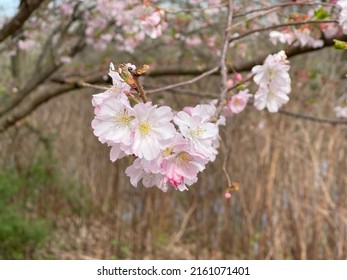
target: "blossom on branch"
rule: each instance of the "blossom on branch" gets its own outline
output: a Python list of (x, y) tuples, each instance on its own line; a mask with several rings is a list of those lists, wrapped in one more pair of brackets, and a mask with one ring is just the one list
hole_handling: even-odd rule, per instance
[(345, 107), (337, 106), (335, 107), (336, 117), (339, 118), (347, 118), (347, 106)]
[(247, 89), (241, 91), (237, 94), (232, 96), (224, 109), (224, 114), (227, 115), (239, 114), (241, 112), (246, 108), (247, 104), (249, 98), (252, 97), (252, 94), (249, 94), (249, 90)]
[(337, 5), (340, 6), (341, 10), (339, 18), (339, 22), (341, 27), (342, 27), (344, 35), (345, 34), (347, 34), (347, 1), (345, 0), (339, 0), (338, 2), (337, 0)]
[(263, 65), (258, 65), (253, 67), (252, 71), (254, 75), (254, 82), (259, 85), (259, 88), (255, 95), (255, 100), (254, 104), (257, 109), (260, 110), (264, 109), (265, 107), (271, 112), (277, 112), (282, 105), (288, 102), (289, 98), (288, 95), (291, 90), (291, 80), (288, 72), (290, 68), (286, 55), (284, 51), (280, 51), (279, 53), (273, 55), (269, 55), (266, 59)]

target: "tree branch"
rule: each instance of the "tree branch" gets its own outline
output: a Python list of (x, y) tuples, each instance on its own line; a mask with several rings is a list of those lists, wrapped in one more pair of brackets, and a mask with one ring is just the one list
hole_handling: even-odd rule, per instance
[(300, 113), (288, 111), (289, 110), (280, 109), (279, 112), (280, 113), (288, 116), (305, 120), (307, 120), (320, 123), (336, 125), (347, 125), (347, 120), (337, 119), (328, 119), (316, 117)]
[[(58, 96), (66, 93), (73, 90), (80, 89), (85, 87), (83, 82), (75, 81), (77, 82), (64, 84), (65, 85), (54, 86), (54, 84), (47, 84), (40, 89), (38, 91), (37, 95), (30, 100), (23, 104), (23, 106), (17, 108), (12, 112), (4, 117), (0, 119), (0, 134), (7, 130), (9, 128), (16, 124), (17, 122), (26, 117), (34, 111), (40, 106), (51, 99)], [(100, 79), (97, 75), (96, 77), (91, 77), (86, 80), (85, 83), (90, 84), (96, 83)]]
[[(314, 24), (331, 23), (339, 23), (339, 21), (337, 20), (305, 20), (307, 21), (295, 22), (294, 22), (279, 24), (265, 27), (251, 30), (240, 35), (231, 39), (230, 39), (229, 43), (240, 39), (248, 36), (255, 33), (262, 32), (270, 30), (275, 29), (282, 27), (294, 26), (310, 24)], [(234, 26), (230, 26), (229, 29), (230, 29)]]
[(17, 13), (9, 22), (4, 25), (0, 31), (0, 43), (16, 31), (21, 28), (21, 27), (30, 16), (45, 0), (26, 0), (28, 1), (23, 1), (19, 7), (19, 11)]
[[(150, 71), (147, 75), (151, 77), (172, 76), (186, 76), (184, 75), (190, 76), (199, 75), (210, 70), (210, 68), (198, 69), (190, 69), (173, 68), (169, 69), (162, 69)], [(333, 46), (334, 44), (333, 39), (325, 39), (327, 38), (323, 39), (324, 45), (319, 48), (307, 47), (294, 47), (290, 49), (286, 53), (287, 57), (289, 58), (306, 53), (318, 51), (324, 48)], [(239, 64), (234, 65), (233, 67), (236, 72), (241, 72), (250, 71), (254, 65), (258, 65), (263, 63), (267, 55), (264, 55), (247, 62)], [(345, 41), (347, 41), (347, 35), (342, 35), (335, 38), (334, 39)], [(229, 73), (233, 73), (233, 70), (231, 68), (227, 70)], [(219, 73), (214, 73), (214, 75), (219, 75)], [(273, 52), (276, 53), (276, 51)]]
[(235, 18), (242, 17), (247, 15), (251, 13), (261, 12), (269, 10), (275, 8), (282, 8), (290, 6), (324, 6), (336, 7), (336, 4), (319, 2), (312, 1), (310, 2), (290, 2), (282, 3), (274, 5), (268, 6), (261, 8), (256, 9), (247, 11), (243, 13), (237, 14), (236, 13)]

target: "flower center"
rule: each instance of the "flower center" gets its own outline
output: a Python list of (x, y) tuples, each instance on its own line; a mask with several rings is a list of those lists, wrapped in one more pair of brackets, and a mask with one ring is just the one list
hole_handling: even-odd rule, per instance
[(198, 127), (198, 128), (193, 129), (191, 132), (192, 137), (195, 138), (201, 138), (202, 135), (207, 131), (206, 129), (202, 129)]
[(115, 95), (119, 94), (119, 89), (117, 85), (112, 85), (114, 86), (111, 86), (110, 90), (112, 94), (116, 94)]
[(141, 122), (139, 125), (139, 130), (142, 136), (146, 136), (150, 134), (151, 130), (151, 125), (149, 123), (145, 122)]
[(177, 162), (176, 160), (178, 166), (182, 166), (183, 165), (187, 166), (190, 160), (191, 160), (191, 156), (186, 152), (182, 152), (178, 154), (176, 158)]
[(173, 148), (171, 147), (167, 147), (162, 153), (162, 157), (166, 157), (172, 155), (173, 153)]
[(136, 117), (133, 116), (128, 114), (127, 110), (125, 108), (124, 111), (114, 116), (113, 117), (113, 118), (118, 126), (122, 127), (129, 126), (131, 121)]

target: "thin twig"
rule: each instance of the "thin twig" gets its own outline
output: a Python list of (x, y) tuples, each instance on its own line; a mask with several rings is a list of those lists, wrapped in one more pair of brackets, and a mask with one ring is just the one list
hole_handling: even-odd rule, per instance
[(315, 122), (328, 124), (337, 125), (347, 125), (347, 120), (333, 119), (328, 119), (316, 117), (300, 113), (288, 111), (288, 110), (281, 109), (280, 108), (279, 113), (292, 117), (307, 120)]
[(244, 33), (236, 37), (230, 39), (229, 42), (230, 43), (232, 42), (248, 36), (255, 33), (260, 32), (266, 31), (283, 27), (294, 26), (309, 24), (313, 24), (332, 23), (338, 23), (338, 20), (306, 20), (308, 21), (296, 22), (286, 23), (270, 26), (252, 30)]
[(229, 174), (227, 170), (227, 166), (229, 154), (229, 150), (230, 151), (228, 147), (226, 147), (224, 159), (222, 169), (225, 175), (227, 181), (227, 185), (229, 188), (232, 184), (232, 182)]
[(313, 1), (311, 2), (291, 2), (283, 3), (265, 7), (247, 11), (241, 14), (237, 14), (233, 17), (235, 18), (242, 17), (252, 13), (260, 12), (268, 10), (275, 8), (281, 8), (291, 6), (313, 6), (317, 5), (324, 6), (336, 7), (336, 4), (328, 3), (320, 3)]
[(274, 8), (270, 10), (264, 11), (263, 13), (255, 15), (251, 17), (244, 20), (240, 21), (236, 23), (231, 26), (228, 27), (228, 30), (230, 30), (237, 27), (242, 24), (246, 22), (246, 21), (249, 22), (257, 18), (262, 17), (269, 14), (274, 12), (280, 9), (279, 7), (275, 8)]
[(192, 79), (174, 84), (151, 90), (148, 90), (147, 93), (150, 94), (151, 94), (167, 90), (172, 89), (178, 87), (184, 86), (190, 84), (192, 84), (218, 71), (219, 67), (220, 66), (217, 66), (211, 69)]
[(229, 44), (230, 36), (230, 29), (227, 27), (231, 26), (233, 17), (233, 0), (229, 0), (228, 5), (228, 15), (226, 27), (224, 34), (224, 40), (222, 46), (221, 56), (220, 63), (220, 73), (222, 78), (221, 81), (221, 93), (219, 99), (219, 103), (217, 109), (217, 113), (215, 114), (219, 115), (224, 105), (222, 101), (224, 100), (228, 91), (227, 81), (228, 69), (226, 63), (226, 56)]

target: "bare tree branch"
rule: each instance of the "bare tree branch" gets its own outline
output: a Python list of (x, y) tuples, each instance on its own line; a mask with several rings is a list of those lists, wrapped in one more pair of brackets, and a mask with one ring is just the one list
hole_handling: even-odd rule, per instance
[[(189, 69), (173, 68), (168, 69), (164, 69), (154, 70), (149, 72), (148, 76), (154, 77), (169, 76), (183, 76), (185, 75), (190, 76), (199, 75), (209, 70), (209, 68), (199, 69)], [(307, 53), (318, 51), (324, 48), (333, 46), (334, 42), (332, 38), (330, 39), (322, 39), (324, 43), (323, 47), (318, 48), (308, 47), (294, 47), (288, 50), (286, 54), (288, 58)], [(250, 71), (254, 65), (258, 65), (263, 63), (267, 55), (263, 55), (265, 56), (260, 56), (250, 61), (243, 63), (234, 65), (233, 67), (236, 72), (241, 72)], [(334, 39), (345, 41), (347, 41), (347, 35), (342, 35), (335, 38)], [(232, 69), (228, 69), (229, 74), (233, 72)], [(219, 73), (214, 73), (214, 75), (219, 75)]]
[(19, 5), (19, 10), (15, 16), (7, 23), (4, 25), (0, 31), (0, 43), (16, 31), (21, 28), (21, 27), (30, 16), (45, 0), (28, 0), (26, 1), (22, 1), (20, 7)]
[[(34, 75), (33, 79), (29, 81), (27, 85), (25, 87), (11, 103), (9, 106), (4, 109), (0, 111), (0, 117), (6, 114), (16, 107), (17, 106), (32, 92), (39, 86), (43, 83), (54, 73), (63, 65), (62, 61), (57, 63), (53, 62), (53, 63), (47, 66), (43, 72), (39, 75)], [(85, 47), (85, 43), (78, 43), (71, 51), (70, 55), (73, 56), (79, 52)]]
[(219, 68), (218, 66), (215, 67), (207, 71), (202, 73), (198, 76), (192, 79), (174, 84), (166, 86), (156, 89), (148, 90), (147, 93), (150, 94), (160, 92), (162, 91), (171, 89), (194, 83), (204, 78), (217, 72)]
[(347, 125), (347, 120), (339, 119), (329, 119), (321, 118), (304, 114), (300, 113), (292, 112), (287, 110), (281, 109), (278, 112), (287, 116), (288, 116), (305, 120), (307, 120), (320, 123), (336, 125)]
[[(269, 26), (251, 30), (231, 39), (230, 39), (229, 43), (231, 43), (232, 42), (248, 36), (255, 33), (262, 32), (266, 31), (283, 27), (294, 26), (310, 24), (314, 24), (331, 23), (338, 23), (338, 20), (308, 20), (304, 21), (298, 22), (293, 22), (280, 24)], [(234, 26), (230, 26), (229, 29), (230, 29)]]
[[(53, 98), (69, 92), (73, 90), (84, 88), (83, 82), (76, 81), (75, 83), (70, 83), (62, 85), (54, 85), (54, 83), (46, 84), (39, 89), (38, 90), (37, 95), (32, 98), (26, 102), (22, 104), (22, 106), (16, 108), (7, 115), (0, 119), (0, 134), (2, 133), (30, 114), (43, 104)], [(92, 84), (98, 81), (99, 77), (90, 77), (84, 82), (87, 83)]]
[(251, 13), (263, 12), (264, 11), (270, 10), (274, 8), (282, 8), (292, 6), (325, 6), (336, 7), (336, 4), (311, 1), (309, 2), (290, 2), (282, 3), (274, 5), (268, 6), (261, 8), (250, 10), (243, 13), (239, 13), (235, 15), (235, 18), (242, 17), (247, 15)]

